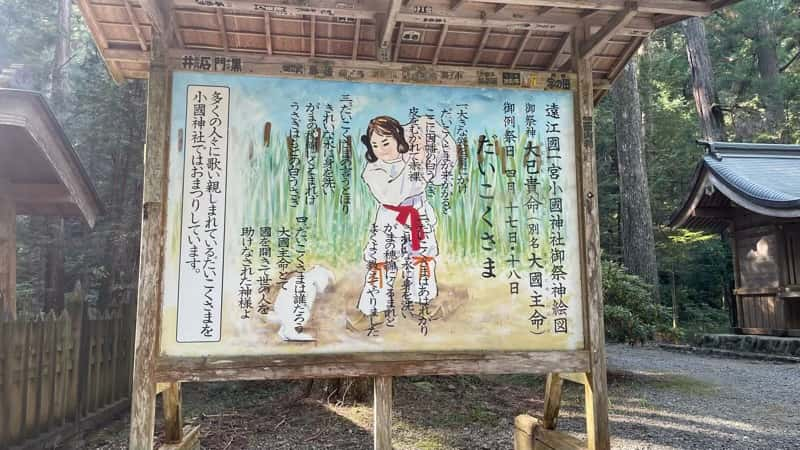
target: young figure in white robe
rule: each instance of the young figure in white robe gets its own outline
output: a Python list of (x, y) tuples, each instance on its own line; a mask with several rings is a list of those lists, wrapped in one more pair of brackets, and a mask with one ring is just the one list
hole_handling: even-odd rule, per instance
[[(379, 204), (364, 253), (367, 269), (364, 286), (357, 305), (362, 317), (348, 320), (348, 328), (360, 331), (371, 328), (385, 321), (393, 321), (396, 308), (416, 314), (425, 309), (438, 295), (435, 271), (438, 248), (435, 236), (436, 215), (427, 199), (425, 190), (434, 172), (425, 166), (429, 161), (425, 146), (416, 146), (411, 153), (402, 127), (394, 118), (381, 116), (371, 120), (362, 142), (367, 147), (367, 162), (361, 177)], [(403, 274), (402, 286), (394, 286), (399, 273)]]

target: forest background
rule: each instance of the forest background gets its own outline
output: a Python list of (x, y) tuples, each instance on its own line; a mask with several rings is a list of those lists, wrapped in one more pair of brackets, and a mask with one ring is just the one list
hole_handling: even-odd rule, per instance
[[(731, 250), (725, 236), (668, 229), (666, 222), (685, 197), (694, 168), (705, 150), (694, 141), (703, 138), (743, 142), (799, 143), (800, 135), (800, 0), (745, 0), (703, 19), (694, 19), (659, 30), (650, 37), (599, 105), (596, 126), (599, 164), (601, 228), (607, 330), (610, 338), (632, 342), (653, 338), (682, 339), (700, 332), (725, 330), (729, 325), (728, 301), (732, 284)], [(76, 219), (18, 217), (18, 308), (22, 313), (62, 308), (65, 296), (79, 280), (90, 301), (100, 307), (135, 297), (138, 268), (146, 90), (146, 81), (130, 81), (118, 86), (111, 80), (80, 15), (70, 0), (0, 0), (0, 68), (22, 63), (28, 76), (27, 88), (44, 92), (99, 192), (106, 210), (93, 231)]]

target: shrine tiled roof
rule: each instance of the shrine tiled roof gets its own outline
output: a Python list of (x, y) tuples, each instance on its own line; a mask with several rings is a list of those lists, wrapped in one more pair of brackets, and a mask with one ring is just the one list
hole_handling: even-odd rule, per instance
[(709, 142), (704, 144), (708, 151), (702, 158), (695, 172), (690, 192), (680, 209), (673, 216), (669, 225), (676, 227), (719, 230), (727, 226), (725, 210), (737, 206), (758, 214), (774, 217), (800, 218), (800, 145)]

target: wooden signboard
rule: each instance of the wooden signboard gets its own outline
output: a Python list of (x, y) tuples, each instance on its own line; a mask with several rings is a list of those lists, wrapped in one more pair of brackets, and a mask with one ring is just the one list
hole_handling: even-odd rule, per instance
[(555, 428), (562, 377), (586, 385), (589, 447), (608, 448), (601, 302), (599, 296), (597, 225), (592, 124), (592, 86), (588, 65), (577, 62), (577, 74), (279, 58), (249, 60), (212, 53), (170, 53), (154, 48), (150, 77), (145, 191), (131, 448), (152, 447), (154, 396), (163, 386), (169, 436), (187, 441), (180, 424), (180, 382), (247, 379), (358, 376), (376, 376), (376, 448), (389, 448), (391, 376), (430, 374), (551, 373), (549, 378), (544, 428)]

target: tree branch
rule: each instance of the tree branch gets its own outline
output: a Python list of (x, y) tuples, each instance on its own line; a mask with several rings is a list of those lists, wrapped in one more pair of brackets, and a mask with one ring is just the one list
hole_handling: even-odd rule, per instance
[(786, 70), (796, 61), (800, 58), (800, 48), (799, 48), (792, 58), (784, 65), (783, 66), (779, 68), (779, 72), (782, 73)]

